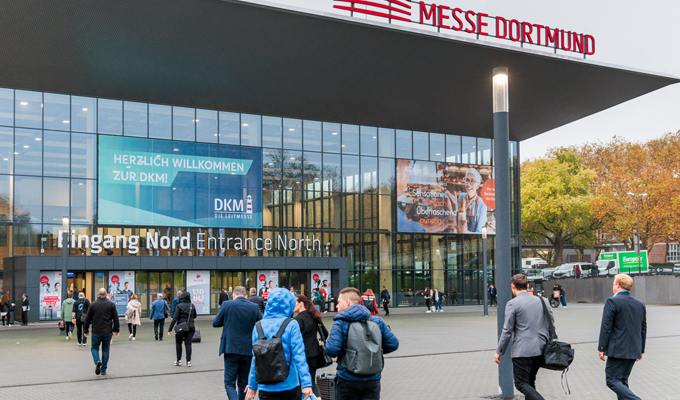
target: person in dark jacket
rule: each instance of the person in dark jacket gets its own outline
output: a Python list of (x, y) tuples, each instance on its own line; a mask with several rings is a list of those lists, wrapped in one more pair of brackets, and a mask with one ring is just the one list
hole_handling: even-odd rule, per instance
[(179, 290), (177, 292), (177, 297), (172, 300), (171, 309), (171, 316), (174, 316), (176, 307), (179, 303), (179, 297), (181, 296), (182, 292), (183, 291)]
[[(399, 341), (380, 317), (376, 316), (371, 316), (369, 311), (361, 305), (362, 298), (360, 293), (357, 289), (350, 287), (339, 292), (337, 309), (339, 313), (334, 318), (334, 322), (326, 346), (326, 354), (332, 357), (337, 357), (341, 360), (345, 352), (348, 332), (351, 323), (360, 321), (369, 320), (377, 324), (382, 334), (382, 340), (383, 354), (388, 354), (397, 350), (399, 346)], [(336, 400), (355, 399), (376, 400), (380, 398), (380, 386), (381, 374), (366, 376), (355, 375), (348, 371), (340, 361), (337, 366)]]
[(169, 327), (168, 335), (172, 335), (174, 326), (183, 322), (187, 322), (189, 328), (188, 331), (175, 335), (177, 361), (175, 361), (174, 366), (181, 366), (182, 351), (182, 343), (184, 343), (186, 351), (186, 366), (191, 368), (192, 344), (192, 340), (195, 333), (195, 326), (194, 321), (197, 315), (196, 310), (191, 301), (189, 292), (183, 292), (179, 297), (178, 304), (174, 312), (172, 321)]
[(389, 306), (391, 298), (389, 291), (387, 290), (385, 286), (384, 285), (380, 295), (381, 296), (381, 300), (385, 314), (385, 316), (389, 316)]
[(89, 309), (90, 301), (86, 298), (84, 293), (80, 291), (79, 297), (75, 304), (73, 309), (75, 313), (75, 322), (77, 330), (77, 335), (78, 345), (86, 346), (87, 342), (87, 338), (83, 334), (84, 321)]
[(314, 394), (318, 397), (322, 396), (316, 381), (316, 372), (319, 367), (325, 367), (318, 364), (318, 358), (320, 354), (319, 347), (319, 333), (321, 332), (323, 339), (328, 338), (328, 332), (323, 323), (322, 315), (312, 302), (304, 295), (298, 295), (296, 298), (296, 306), (294, 311), (298, 315), (294, 318), (299, 324), (305, 347), (305, 353), (312, 381), (312, 387)]
[(560, 300), (563, 306), (563, 307), (567, 308), (566, 295), (562, 285), (557, 284), (554, 284), (553, 291), (559, 290), (560, 294)]
[(488, 290), (489, 292), (489, 302), (492, 307), (495, 303), (496, 305), (497, 293), (497, 289), (493, 286), (495, 285), (491, 284)]
[(248, 300), (256, 304), (261, 312), (264, 316), (265, 308), (265, 303), (264, 299), (260, 296), (257, 295), (257, 289), (255, 288), (251, 288), (249, 292), (251, 294), (249, 295)]
[(27, 326), (28, 322), (28, 317), (27, 315), (29, 307), (29, 301), (25, 292), (22, 295), (22, 326)]
[(633, 279), (628, 275), (620, 274), (615, 276), (613, 287), (614, 296), (607, 300), (604, 308), (598, 345), (599, 357), (602, 361), (606, 361), (606, 383), (609, 388), (614, 391), (619, 399), (640, 400), (629, 388), (628, 379), (636, 362), (642, 360), (645, 349), (647, 328), (646, 317), (646, 308), (643, 302), (633, 297), (630, 292), (633, 286)]
[[(107, 292), (105, 288), (100, 288), (98, 292), (98, 298), (90, 305), (85, 318), (84, 327), (84, 336), (88, 338), (90, 324), (93, 328), (91, 350), (94, 362), (96, 366), (95, 371), (95, 375), (106, 375), (106, 373), (109, 357), (109, 352), (112, 336), (118, 337), (120, 327), (118, 315), (115, 304), (106, 298)], [(101, 361), (99, 355), (99, 349), (100, 343), (102, 347)]]
[(370, 311), (371, 315), (378, 315), (379, 313), (376, 298), (372, 289), (367, 289), (362, 296), (362, 304)]
[(164, 299), (164, 293), (157, 293), (157, 300), (153, 301), (151, 309), (148, 317), (154, 321), (154, 326), (155, 340), (163, 340), (163, 334), (164, 326), (166, 315), (166, 310), (171, 310), (167, 303)]
[[(233, 300), (223, 302), (217, 315), (213, 321), (213, 328), (222, 327), (222, 332), (219, 350), (219, 355), (224, 355), (224, 380), (226, 393), (229, 400), (244, 400), (247, 386), (252, 358), (252, 332), (256, 322), (263, 318), (258, 305), (246, 299), (245, 287), (238, 286), (233, 289)], [(236, 386), (238, 381), (238, 391)]]
[(228, 301), (229, 299), (229, 297), (227, 291), (224, 289), (222, 289), (219, 296), (218, 303), (220, 307), (224, 301)]
[[(313, 393), (311, 378), (306, 360), (305, 348), (298, 321), (293, 320), (288, 323), (281, 337), (283, 348), (287, 363), (290, 367), (288, 376), (284, 382), (273, 384), (258, 384), (256, 378), (256, 365), (254, 357), (252, 362), (246, 400), (253, 400), (258, 391), (260, 400), (300, 400), (297, 396), (299, 387), (302, 386), (302, 394), (309, 398)], [(277, 288), (269, 292), (264, 316), (260, 323), (264, 335), (268, 338), (273, 338), (286, 320), (293, 316), (296, 300), (290, 291), (283, 288)], [(253, 344), (260, 339), (256, 327), (254, 327), (251, 338)]]

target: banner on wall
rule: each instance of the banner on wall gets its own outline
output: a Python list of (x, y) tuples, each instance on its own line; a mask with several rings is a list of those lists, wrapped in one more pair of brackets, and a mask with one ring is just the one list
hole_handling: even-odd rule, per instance
[(262, 228), (262, 150), (257, 148), (112, 136), (101, 135), (99, 139), (98, 200), (99, 212), (98, 219), (100, 224), (151, 226), (248, 228)]
[(312, 289), (318, 289), (323, 295), (325, 291), (324, 301), (327, 301), (332, 296), (331, 291), (331, 270), (312, 270), (311, 273)]
[(120, 318), (124, 317), (127, 308), (127, 304), (130, 298), (135, 292), (135, 275), (134, 271), (110, 271), (108, 275), (109, 276), (108, 285), (108, 292), (111, 296), (111, 300), (116, 304), (116, 309)]
[(56, 320), (60, 319), (61, 307), (61, 287), (62, 273), (57, 271), (41, 271), (40, 278), (40, 320)]
[(279, 287), (279, 275), (277, 270), (258, 270), (257, 273), (258, 295), (262, 297), (266, 300), (270, 292)]
[(456, 233), (463, 234), (480, 234), (485, 226), (488, 234), (495, 234), (495, 188), (493, 167), (465, 164), (397, 159), (397, 212), (398, 232)]
[(190, 294), (192, 303), (196, 309), (197, 315), (210, 315), (210, 271), (187, 271), (187, 290)]

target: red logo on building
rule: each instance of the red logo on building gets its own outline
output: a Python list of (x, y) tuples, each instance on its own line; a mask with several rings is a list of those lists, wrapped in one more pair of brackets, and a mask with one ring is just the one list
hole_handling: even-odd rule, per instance
[(196, 279), (200, 279), (201, 275), (200, 277), (200, 274), (197, 274), (196, 277)]
[[(411, 6), (404, 1), (394, 0), (378, 0), (374, 1), (360, 0), (334, 0), (334, 1), (349, 4), (347, 5), (334, 5), (334, 8), (354, 12), (359, 13), (407, 22), (411, 22), (410, 18), (411, 14), (410, 10)], [(357, 5), (361, 5), (368, 6), (365, 8), (357, 8)]]
[(111, 278), (111, 282), (114, 283), (118, 283), (120, 281), (118, 276), (117, 275), (113, 275)]
[(40, 283), (43, 284), (49, 283), (49, 278), (46, 276), (42, 276), (40, 279)]

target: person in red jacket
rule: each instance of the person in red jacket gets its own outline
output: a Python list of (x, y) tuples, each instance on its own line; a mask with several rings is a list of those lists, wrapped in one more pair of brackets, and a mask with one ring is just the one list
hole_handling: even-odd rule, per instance
[(368, 289), (362, 296), (362, 305), (366, 307), (370, 312), (372, 317), (379, 314), (377, 305), (376, 298), (372, 289)]

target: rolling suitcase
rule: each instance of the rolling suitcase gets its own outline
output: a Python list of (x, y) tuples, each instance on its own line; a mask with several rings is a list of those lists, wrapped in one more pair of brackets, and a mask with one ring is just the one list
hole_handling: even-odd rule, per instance
[(324, 373), (317, 376), (317, 384), (319, 388), (321, 395), (320, 397), (324, 400), (336, 400), (336, 384), (335, 380), (336, 376), (335, 374), (328, 374)]
[(195, 328), (195, 332), (193, 337), (192, 340), (193, 343), (200, 343), (201, 341), (201, 334), (199, 329), (197, 328)]

